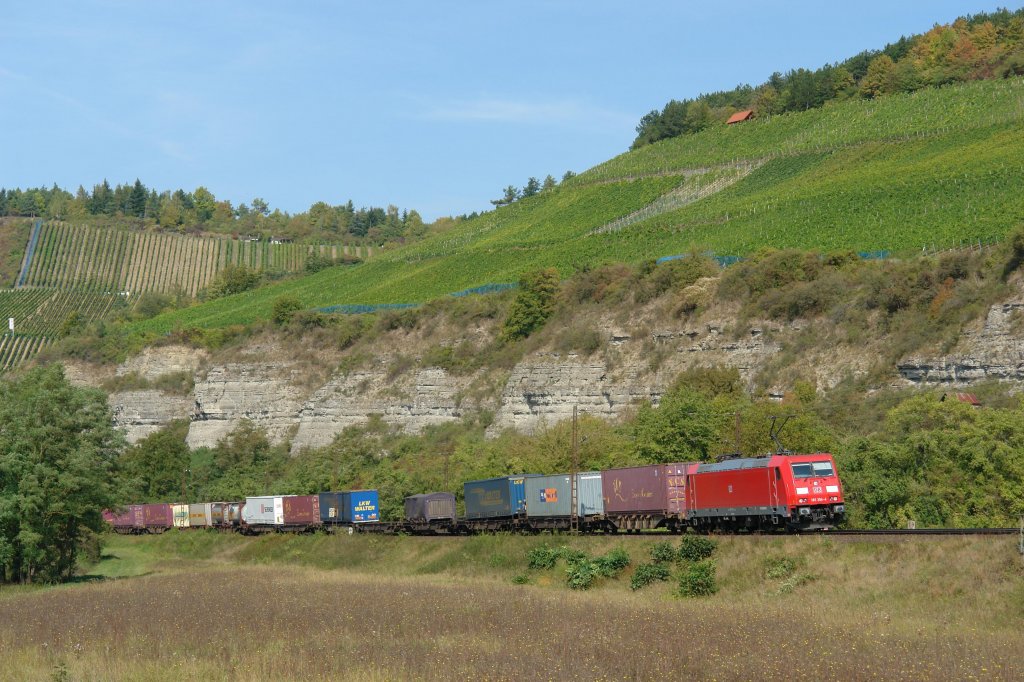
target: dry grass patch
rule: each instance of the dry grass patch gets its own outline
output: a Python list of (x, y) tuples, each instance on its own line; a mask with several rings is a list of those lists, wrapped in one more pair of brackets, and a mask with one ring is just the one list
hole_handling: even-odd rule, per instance
[(823, 610), (810, 599), (804, 604), (750, 605), (719, 598), (686, 602), (640, 599), (621, 592), (578, 594), (513, 586), (477, 579), (455, 580), (366, 576), (291, 567), (222, 568), (197, 574), (165, 575), (30, 593), (0, 602), (0, 644), (7, 653), (0, 679), (51, 679), (57, 672), (68, 679), (231, 680), (332, 679), (585, 679), (589, 680), (708, 679), (1017, 679), (1024, 670), (1018, 656), (1020, 635), (980, 635), (961, 628), (938, 628), (909, 637), (853, 614)]

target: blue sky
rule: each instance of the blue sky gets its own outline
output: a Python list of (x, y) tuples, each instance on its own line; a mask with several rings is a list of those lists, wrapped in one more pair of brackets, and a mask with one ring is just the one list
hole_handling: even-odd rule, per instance
[(284, 211), (304, 211), (315, 201), (415, 208), (427, 218), (486, 209), (506, 185), (523, 186), (528, 178), (582, 171), (628, 149), (640, 116), (670, 100), (766, 79), (773, 71), (801, 67), (815, 68), (967, 14), (995, 9), (995, 4), (965, 0), (826, 2), (610, 2), (596, 0), (500, 3), (483, 1), (379, 2), (187, 0), (39, 0), (6, 7), (0, 20), (0, 187), (93, 185), (105, 178), (114, 184), (139, 180), (160, 190), (203, 186), (236, 204), (260, 197)]

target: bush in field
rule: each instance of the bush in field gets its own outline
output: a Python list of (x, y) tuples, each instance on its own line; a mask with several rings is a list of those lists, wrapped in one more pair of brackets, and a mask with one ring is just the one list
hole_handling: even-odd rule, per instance
[(716, 579), (716, 562), (711, 559), (707, 559), (691, 563), (684, 567), (679, 577), (678, 588), (676, 594), (682, 597), (693, 597), (710, 596), (718, 591)]
[(567, 584), (571, 589), (578, 590), (587, 590), (592, 586), (599, 574), (594, 563), (589, 561), (572, 562), (567, 569)]
[(530, 569), (538, 569), (543, 570), (553, 568), (556, 564), (560, 555), (560, 549), (546, 545), (531, 549), (528, 553), (528, 565)]
[(272, 315), (272, 320), (275, 325), (279, 326), (283, 326), (289, 323), (297, 312), (301, 311), (303, 306), (300, 300), (295, 295), (283, 295), (274, 300)]
[(677, 557), (677, 552), (669, 542), (657, 542), (651, 549), (651, 558), (653, 563), (672, 563), (676, 561)]
[(624, 548), (616, 548), (604, 555), (594, 558), (589, 557), (586, 552), (564, 546), (554, 547), (543, 545), (530, 550), (528, 554), (528, 566), (532, 569), (547, 570), (555, 567), (560, 558), (566, 565), (567, 584), (571, 589), (582, 590), (589, 589), (598, 577), (613, 578), (619, 575), (630, 563), (629, 553)]
[(603, 556), (595, 558), (592, 562), (596, 568), (597, 572), (600, 576), (610, 578), (615, 577), (630, 564), (630, 558), (628, 552), (622, 548), (617, 548), (612, 550)]
[(653, 563), (646, 563), (638, 565), (636, 570), (630, 581), (630, 588), (635, 591), (640, 589), (656, 581), (667, 581), (670, 576), (670, 570), (666, 564), (657, 560)]
[(709, 538), (697, 535), (685, 535), (682, 539), (678, 551), (678, 557), (680, 561), (697, 562), (710, 558), (714, 553), (717, 547), (717, 543), (713, 540)]
[(765, 570), (765, 575), (768, 579), (779, 580), (784, 579), (792, 575), (796, 568), (796, 562), (791, 557), (778, 557), (770, 558), (766, 561)]

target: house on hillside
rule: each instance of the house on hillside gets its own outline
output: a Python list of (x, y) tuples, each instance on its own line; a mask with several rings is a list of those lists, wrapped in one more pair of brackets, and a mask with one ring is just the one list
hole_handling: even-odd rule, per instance
[(269, 240), (271, 244), (288, 244), (293, 242), (293, 239), (288, 237), (275, 236), (271, 236)]
[(731, 125), (753, 119), (754, 115), (754, 110), (746, 110), (734, 113), (727, 121), (727, 125)]

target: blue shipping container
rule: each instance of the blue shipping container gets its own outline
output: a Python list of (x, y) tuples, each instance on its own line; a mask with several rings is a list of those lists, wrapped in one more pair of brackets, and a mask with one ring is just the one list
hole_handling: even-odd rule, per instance
[(519, 475), (464, 483), (464, 495), (467, 519), (504, 518), (526, 513), (526, 500), (525, 479), (533, 475)]
[(342, 493), (341, 505), (342, 523), (367, 523), (380, 521), (378, 490), (363, 490), (361, 491), (347, 491)]
[(321, 522), (325, 524), (336, 524), (342, 522), (343, 497), (343, 493), (339, 492), (325, 492), (319, 494), (319, 505)]

